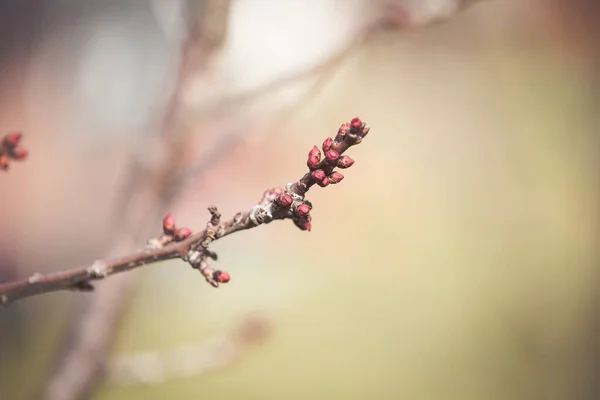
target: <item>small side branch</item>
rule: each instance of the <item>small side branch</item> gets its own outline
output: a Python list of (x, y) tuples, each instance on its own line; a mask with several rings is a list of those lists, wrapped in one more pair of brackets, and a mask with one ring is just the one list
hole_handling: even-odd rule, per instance
[(131, 270), (138, 267), (169, 259), (179, 258), (187, 262), (201, 273), (207, 282), (215, 288), (231, 279), (228, 273), (211, 267), (207, 260), (216, 260), (217, 255), (208, 248), (213, 241), (239, 231), (249, 229), (277, 220), (291, 219), (298, 228), (310, 231), (312, 204), (304, 198), (309, 189), (316, 184), (322, 187), (339, 183), (345, 177), (335, 169), (351, 167), (354, 162), (350, 157), (341, 155), (350, 147), (360, 143), (370, 130), (359, 118), (355, 118), (349, 123), (342, 124), (335, 138), (327, 138), (320, 149), (316, 146), (309, 152), (307, 163), (309, 170), (302, 178), (281, 188), (275, 188), (265, 191), (259, 202), (249, 210), (235, 214), (231, 219), (223, 220), (216, 206), (209, 207), (210, 217), (205, 229), (195, 233), (186, 227), (177, 227), (173, 216), (169, 214), (163, 220), (163, 234), (150, 240), (145, 249), (132, 254), (113, 259), (95, 261), (92, 265), (77, 268), (70, 270), (46, 274), (35, 274), (26, 279), (0, 284), (0, 303), (6, 305), (23, 298), (50, 292), (65, 290), (78, 291), (90, 291), (94, 289), (93, 282), (104, 279), (114, 274)]

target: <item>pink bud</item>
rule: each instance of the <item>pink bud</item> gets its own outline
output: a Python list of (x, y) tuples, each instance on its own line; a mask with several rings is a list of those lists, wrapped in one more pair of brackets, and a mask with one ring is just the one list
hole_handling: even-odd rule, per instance
[(370, 128), (369, 127), (365, 127), (365, 129), (364, 127), (361, 133), (361, 136), (364, 138), (369, 132)]
[(317, 146), (315, 145), (311, 151), (309, 153), (309, 157), (317, 157), (320, 161), (321, 153)]
[(304, 204), (299, 205), (296, 210), (296, 214), (301, 217), (304, 217), (308, 215), (310, 211), (310, 207), (306, 204), (302, 203)]
[(311, 175), (314, 180), (318, 182), (323, 181), (326, 177), (326, 175), (324, 171), (320, 169), (313, 171)]
[(16, 146), (20, 141), (22, 137), (22, 133), (20, 132), (12, 132), (8, 134), (7, 134), (4, 139), (6, 145), (12, 147)]
[(326, 152), (325, 156), (328, 162), (335, 162), (338, 158), (339, 157), (339, 153), (337, 151), (333, 150), (330, 150)]
[(341, 156), (337, 162), (337, 165), (338, 167), (343, 169), (351, 167), (354, 163), (354, 160), (348, 156)]
[(192, 233), (190, 229), (186, 227), (184, 227), (176, 230), (174, 236), (175, 241), (181, 241), (187, 239), (191, 234)]
[(333, 139), (329, 137), (323, 143), (322, 147), (324, 152), (325, 152), (329, 151), (333, 143)]
[(293, 201), (292, 197), (288, 194), (283, 194), (279, 196), (276, 201), (278, 205), (283, 206), (281, 207), (287, 208), (291, 206), (293, 202)]
[(330, 182), (328, 177), (326, 177), (321, 181), (317, 181), (317, 183), (320, 187), (324, 187), (328, 186)]
[(175, 229), (175, 220), (172, 214), (167, 214), (162, 221), (163, 231), (165, 234), (170, 235), (174, 233)]
[(308, 155), (307, 166), (311, 169), (315, 168), (319, 163), (321, 159), (321, 153), (317, 146), (315, 145)]
[(230, 280), (230, 275), (226, 271), (222, 271), (218, 270), (213, 273), (213, 279), (221, 283), (228, 283)]
[(357, 129), (361, 128), (363, 123), (360, 119), (361, 118), (356, 117), (352, 119), (350, 123), (352, 127), (353, 128)]
[(311, 223), (307, 221), (305, 224), (305, 228), (307, 231), (311, 231)]
[(308, 157), (307, 166), (310, 168), (308, 169), (313, 169), (317, 167), (318, 166), (320, 162), (320, 158), (319, 158), (315, 156), (310, 156)]
[(28, 151), (24, 148), (22, 147), (17, 147), (10, 151), (9, 149), (9, 153), (12, 154), (13, 157), (18, 160), (22, 160), (26, 159), (28, 155)]
[(338, 183), (343, 180), (344, 176), (340, 173), (336, 171), (337, 172), (333, 172), (330, 176), (329, 174), (329, 179), (330, 183), (334, 184)]

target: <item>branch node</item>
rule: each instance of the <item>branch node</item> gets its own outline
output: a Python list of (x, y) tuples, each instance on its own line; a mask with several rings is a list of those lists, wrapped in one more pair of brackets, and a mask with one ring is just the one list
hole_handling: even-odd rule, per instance
[(213, 205), (212, 205), (208, 207), (208, 210), (211, 214), (211, 218), (210, 223), (214, 226), (218, 226), (220, 223), (221, 213), (219, 212), (217, 207)]
[(32, 284), (39, 282), (43, 277), (43, 275), (39, 273), (34, 273), (31, 277), (29, 277), (28, 281), (31, 285)]
[(97, 279), (103, 279), (107, 277), (108, 276), (108, 272), (106, 262), (105, 262), (101, 260), (96, 260), (91, 267), (89, 267), (87, 271), (90, 276), (91, 277)]

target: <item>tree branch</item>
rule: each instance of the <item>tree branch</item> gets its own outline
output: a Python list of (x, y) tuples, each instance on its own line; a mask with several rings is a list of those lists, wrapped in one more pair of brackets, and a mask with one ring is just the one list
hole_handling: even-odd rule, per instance
[(307, 164), (310, 170), (302, 178), (281, 188), (276, 188), (265, 191), (259, 203), (247, 211), (237, 213), (233, 218), (223, 221), (217, 208), (213, 206), (209, 207), (211, 217), (205, 229), (193, 234), (187, 227), (176, 228), (175, 221), (170, 214), (163, 219), (163, 234), (149, 241), (145, 250), (113, 259), (95, 261), (92, 265), (65, 271), (46, 274), (35, 274), (27, 279), (0, 284), (0, 303), (7, 305), (19, 299), (45, 293), (63, 290), (90, 291), (94, 288), (92, 282), (115, 274), (160, 261), (177, 258), (186, 261), (203, 275), (207, 282), (216, 287), (229, 281), (229, 273), (211, 268), (206, 259), (216, 259), (216, 254), (209, 250), (209, 246), (213, 241), (239, 231), (249, 229), (281, 219), (290, 219), (302, 230), (310, 230), (311, 226), (310, 210), (313, 206), (305, 198), (306, 193), (315, 183), (322, 187), (340, 182), (344, 176), (334, 168), (349, 168), (354, 162), (349, 156), (340, 156), (350, 147), (360, 143), (370, 130), (358, 117), (342, 125), (334, 139), (328, 137), (323, 144), (324, 157), (321, 161), (321, 152), (316, 146), (309, 152)]

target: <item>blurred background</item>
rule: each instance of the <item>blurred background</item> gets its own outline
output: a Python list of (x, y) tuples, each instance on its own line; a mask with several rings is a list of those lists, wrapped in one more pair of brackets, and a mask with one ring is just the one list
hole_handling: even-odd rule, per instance
[(356, 115), (372, 128), (364, 143), (348, 152), (356, 161), (342, 184), (307, 193), (313, 204), (313, 232), (301, 232), (287, 220), (228, 237), (213, 244), (220, 258), (213, 266), (231, 272), (232, 282), (216, 291), (181, 260), (155, 264), (100, 282), (95, 293), (56, 293), (25, 299), (0, 310), (0, 399), (95, 399), (600, 399), (600, 278), (598, 274), (599, 128), (600, 5), (592, 0), (373, 0), (130, 0), (3, 0), (0, 6), (0, 133), (22, 129), (30, 157), (0, 176), (0, 280), (5, 281), (92, 263), (96, 259), (128, 253), (159, 233), (162, 216), (171, 211), (179, 223), (198, 231), (206, 225), (210, 203), (228, 217), (257, 203), (264, 190), (298, 179), (304, 172), (307, 152)]

